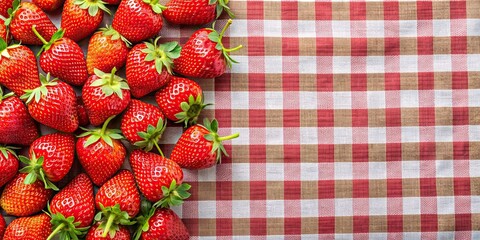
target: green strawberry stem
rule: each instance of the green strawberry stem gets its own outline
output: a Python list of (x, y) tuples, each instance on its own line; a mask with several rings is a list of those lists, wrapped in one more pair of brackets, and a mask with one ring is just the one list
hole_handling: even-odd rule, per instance
[(236, 133), (234, 134), (229, 135), (227, 136), (220, 137), (216, 138), (220, 141), (224, 141), (229, 140), (236, 138), (240, 137), (239, 136), (239, 133)]
[(164, 157), (165, 157), (163, 152), (159, 146), (157, 141), (154, 141), (154, 144), (157, 150), (163, 158)]
[(205, 127), (209, 132), (210, 133), (204, 135), (204, 138), (212, 143), (212, 148), (211, 152), (216, 154), (216, 157), (217, 163), (221, 163), (221, 159), (222, 155), (229, 156), (224, 147), (222, 143), (223, 141), (228, 140), (230, 140), (239, 137), (239, 133), (235, 133), (231, 135), (220, 137), (217, 132), (218, 132), (218, 122), (215, 118), (211, 122), (206, 118), (205, 117), (203, 127)]
[(52, 233), (48, 236), (47, 240), (50, 240), (62, 230), (66, 225), (65, 223), (62, 223), (56, 227)]
[(111, 120), (117, 116), (115, 115), (111, 116), (104, 122), (104, 123), (101, 129), (100, 134), (101, 136), (105, 135), (105, 133), (107, 129), (107, 127)]
[(116, 217), (116, 215), (114, 214), (110, 214), (107, 221), (106, 225), (102, 234), (102, 237), (105, 238), (109, 232)]
[(229, 19), (226, 24), (222, 30), (219, 35), (219, 41), (218, 41), (221, 45), (223, 49), (223, 51), (230, 52), (236, 51), (242, 48), (243, 46), (244, 45), (240, 45), (234, 48), (226, 49), (223, 44), (222, 41), (223, 35), (224, 37), (225, 32), (233, 22), (233, 20), (231, 19)]
[(39, 40), (45, 45), (47, 45), (49, 42), (44, 38), (43, 37), (36, 29), (36, 25), (33, 25), (32, 28), (32, 30)]
[(31, 158), (31, 160), (24, 156), (19, 156), (19, 160), (26, 165), (25, 167), (19, 170), (19, 172), (24, 173), (28, 173), (24, 181), (25, 184), (31, 184), (35, 183), (38, 179), (42, 180), (46, 189), (52, 189), (56, 191), (59, 191), (58, 187), (51, 182), (47, 177), (43, 168), (44, 158), (45, 157), (41, 156), (37, 158), (35, 152), (33, 152)]
[(115, 74), (117, 70), (116, 67), (114, 67), (111, 72), (110, 77), (108, 83), (111, 85), (113, 85), (115, 77)]

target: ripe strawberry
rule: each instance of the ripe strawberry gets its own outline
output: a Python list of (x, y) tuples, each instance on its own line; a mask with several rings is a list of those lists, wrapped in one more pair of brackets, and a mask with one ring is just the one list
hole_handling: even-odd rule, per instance
[(34, 26), (33, 30), (38, 37), (44, 44), (42, 48), (38, 54), (40, 54), (40, 67), (46, 72), (50, 72), (50, 74), (61, 79), (66, 82), (73, 85), (80, 86), (84, 84), (88, 78), (86, 63), (83, 52), (80, 46), (72, 40), (63, 36), (64, 31), (60, 30), (54, 34), (49, 42), (48, 42), (38, 33)]
[(181, 167), (191, 169), (199, 169), (211, 167), (217, 163), (221, 162), (222, 153), (227, 156), (228, 155), (221, 141), (224, 141), (239, 137), (238, 133), (223, 137), (221, 137), (217, 134), (218, 128), (218, 123), (215, 119), (210, 122), (208, 119), (204, 119), (204, 126), (198, 124), (190, 127), (183, 133), (174, 148), (171, 154), (171, 159), (180, 165)]
[(234, 16), (230, 9), (227, 5), (230, 0), (172, 0), (166, 4), (166, 8), (163, 12), (163, 15), (167, 21), (174, 24), (185, 25), (201, 25), (209, 23), (220, 16), (223, 13), (224, 9), (232, 19)]
[(45, 125), (60, 131), (70, 133), (75, 131), (78, 127), (78, 121), (76, 99), (75, 92), (71, 86), (57, 79), (50, 80), (50, 76), (48, 73), (46, 77), (41, 74), (40, 78), (43, 85), (32, 90), (27, 90), (25, 95), (20, 98), (27, 99), (27, 105), (30, 115), (37, 121)]
[(18, 97), (24, 94), (26, 89), (32, 89), (40, 86), (41, 84), (39, 78), (37, 64), (35, 56), (31, 50), (28, 47), (16, 44), (8, 46), (4, 40), (0, 37), (0, 84), (14, 92)]
[(172, 75), (173, 59), (178, 58), (180, 53), (181, 48), (177, 42), (170, 42), (158, 45), (159, 38), (156, 38), (153, 44), (146, 42), (134, 46), (128, 55), (126, 66), (126, 78), (131, 90), (132, 95), (137, 98), (140, 98), (150, 93), (159, 89), (167, 83)]
[(84, 127), (90, 124), (88, 117), (88, 115), (85, 107), (81, 96), (78, 96), (76, 97), (78, 117), (79, 122), (79, 126), (83, 126)]
[(7, 17), (8, 17), (8, 9), (13, 7), (13, 0), (2, 0), (0, 3), (0, 16)]
[(122, 0), (114, 16), (112, 25), (118, 32), (132, 43), (136, 43), (155, 37), (160, 31), (162, 29), (163, 23), (161, 12), (165, 7), (158, 3), (160, 0)]
[(95, 212), (93, 190), (93, 186), (91, 181), (86, 174), (82, 173), (77, 176), (64, 188), (57, 194), (53, 198), (49, 206), (49, 210), (54, 231), (50, 234), (49, 239), (60, 233), (61, 239), (77, 239), (77, 236), (81, 236), (85, 235), (94, 217)]
[(86, 240), (130, 240), (130, 232), (127, 227), (120, 225), (119, 225), (114, 237), (113, 238), (108, 235), (106, 237), (102, 237), (103, 232), (104, 230), (100, 228), (99, 227), (100, 223), (97, 223), (91, 227), (88, 232), (86, 236)]
[[(14, 178), (17, 173), (19, 165), (17, 157), (12, 147), (4, 147), (0, 146), (0, 187), (2, 187), (12, 179)], [(0, 234), (0, 239), (2, 235), (3, 234)]]
[(23, 173), (19, 173), (6, 185), (4, 189), (0, 198), (0, 204), (7, 214), (20, 217), (25, 216), (29, 216), (39, 212), (46, 207), (48, 201), (52, 195), (53, 191), (50, 189), (45, 189), (44, 184), (39, 180), (38, 180), (32, 184), (25, 184), (24, 182), (28, 174)]
[(168, 208), (151, 208), (148, 211), (149, 204), (144, 201), (142, 204), (142, 211), (143, 215), (137, 218), (139, 225), (134, 235), (134, 239), (149, 240), (168, 239), (185, 240), (189, 240), (189, 235), (188, 231), (186, 227), (178, 215), (172, 210)]
[(180, 54), (180, 57), (174, 60), (174, 71), (179, 74), (190, 77), (201, 78), (215, 78), (222, 75), (225, 71), (227, 67), (231, 68), (232, 63), (238, 63), (230, 57), (229, 53), (242, 48), (242, 44), (234, 48), (230, 49), (225, 48), (222, 42), (223, 36), (227, 28), (231, 25), (232, 21), (230, 18), (220, 34), (212, 28), (204, 28), (196, 31), (184, 45)]
[(90, 38), (88, 47), (87, 60), (87, 64), (88, 74), (93, 75), (94, 73), (94, 69), (96, 68), (104, 72), (111, 72), (114, 67), (118, 69), (122, 68), (126, 62), (130, 44), (127, 39), (122, 36), (114, 29), (110, 26), (105, 27), (107, 28), (102, 28)]
[(60, 7), (64, 4), (65, 0), (33, 0), (31, 1), (44, 11), (47, 12), (53, 12), (60, 8)]
[(85, 105), (90, 122), (92, 125), (97, 126), (105, 122), (105, 120), (112, 116), (119, 114), (125, 110), (129, 103), (131, 98), (128, 84), (126, 83), (124, 79), (116, 75), (116, 68), (113, 68), (112, 72), (109, 74), (103, 72), (95, 68), (95, 75), (90, 76), (82, 90), (82, 98)]
[(7, 225), (3, 216), (3, 215), (0, 214), (0, 239), (4, 239), (3, 238)]
[(114, 129), (107, 129), (108, 124), (113, 118), (114, 116), (106, 120), (102, 128), (100, 129), (91, 129), (93, 130), (83, 129), (87, 131), (79, 135), (76, 145), (77, 156), (81, 164), (96, 186), (101, 186), (109, 179), (120, 169), (126, 156), (126, 149), (120, 141), (123, 138), (120, 134), (120, 130)]
[(27, 2), (20, 2), (20, 0), (14, 0), (12, 10), (8, 10), (10, 17), (5, 21), (5, 25), (9, 26), (10, 32), (15, 39), (26, 45), (42, 45), (42, 43), (36, 36), (32, 30), (32, 26), (36, 26), (36, 30), (46, 39), (49, 40), (54, 34), (57, 30), (57, 28), (52, 22), (49, 18), (38, 6), (33, 3)]
[(200, 86), (196, 82), (186, 78), (172, 76), (168, 84), (162, 88), (155, 94), (155, 98), (158, 105), (168, 119), (179, 123), (183, 122), (186, 128), (190, 124), (195, 124), (201, 111), (210, 104), (204, 104), (203, 92)]
[(32, 239), (39, 240), (46, 240), (52, 230), (51, 231), (52, 226), (50, 222), (50, 218), (47, 214), (43, 213), (34, 216), (17, 218), (12, 221), (7, 227), (4, 235), (3, 240), (16, 240), (23, 239), (28, 240)]
[(5, 21), (6, 19), (2, 16), (0, 14), (0, 38), (4, 40), (6, 43), (10, 42), (10, 35), (7, 26), (5, 25)]
[(96, 31), (103, 20), (104, 12), (111, 14), (109, 9), (105, 6), (105, 2), (101, 0), (66, 0), (62, 11), (61, 28), (65, 30), (65, 37), (69, 38), (77, 42), (87, 37)]

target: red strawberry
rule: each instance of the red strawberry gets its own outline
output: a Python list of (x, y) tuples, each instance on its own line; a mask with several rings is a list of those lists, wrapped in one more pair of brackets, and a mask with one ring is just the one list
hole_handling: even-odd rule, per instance
[(10, 42), (10, 35), (8, 31), (7, 27), (4, 23), (6, 19), (0, 15), (0, 38), (4, 40), (6, 43)]
[(231, 49), (226, 49), (221, 41), (226, 30), (231, 25), (232, 21), (230, 18), (220, 34), (212, 28), (204, 28), (196, 31), (183, 46), (180, 57), (174, 60), (174, 71), (185, 76), (199, 78), (215, 78), (222, 75), (225, 71), (227, 67), (231, 67), (232, 63), (238, 63), (230, 57), (229, 53), (239, 49), (243, 46), (241, 45)]
[(44, 44), (39, 54), (41, 53), (40, 58), (40, 67), (46, 72), (50, 72), (50, 74), (61, 79), (66, 82), (73, 85), (79, 86), (83, 85), (88, 78), (86, 63), (83, 52), (80, 46), (72, 40), (63, 36), (64, 31), (60, 30), (54, 34), (49, 42), (48, 42), (38, 33), (34, 26), (33, 30), (35, 33)]
[(80, 162), (83, 167), (92, 180), (95, 185), (100, 186), (104, 184), (109, 179), (120, 169), (126, 156), (126, 149), (120, 141), (123, 138), (120, 134), (120, 130), (114, 129), (107, 129), (107, 126), (113, 117), (110, 117), (103, 125), (102, 129), (91, 129), (93, 130), (83, 129), (87, 131), (80, 135), (77, 141), (76, 146), (77, 155)]
[(24, 240), (29, 240), (33, 239), (38, 240), (46, 240), (52, 230), (51, 231), (52, 226), (50, 222), (50, 218), (47, 214), (43, 213), (33, 216), (27, 217), (23, 217), (15, 219), (7, 226), (3, 240), (17, 240), (21, 239)]
[(96, 31), (103, 20), (104, 12), (111, 14), (109, 9), (105, 6), (105, 2), (101, 0), (66, 0), (62, 11), (61, 28), (65, 30), (65, 37), (69, 38), (77, 42), (87, 37)]
[(0, 239), (4, 239), (3, 238), (7, 225), (3, 216), (4, 215), (0, 215)]
[(87, 60), (87, 68), (90, 75), (94, 75), (94, 69), (96, 68), (104, 72), (111, 72), (113, 68), (121, 69), (125, 65), (129, 51), (130, 44), (127, 39), (120, 35), (116, 30), (111, 27), (107, 26), (107, 28), (101, 28), (99, 32), (95, 33), (90, 39), (88, 47)]
[(161, 12), (165, 7), (158, 3), (160, 0), (122, 0), (114, 16), (112, 25), (120, 34), (133, 43), (141, 42), (141, 41), (155, 37), (160, 31), (162, 29), (163, 23)]
[[(14, 178), (17, 173), (19, 165), (17, 157), (12, 147), (4, 147), (0, 146), (0, 187), (2, 187), (12, 179)], [(0, 234), (0, 239), (2, 235), (3, 234)]]
[(163, 15), (167, 21), (174, 24), (185, 25), (201, 25), (206, 24), (212, 22), (216, 18), (220, 17), (224, 10), (225, 10), (232, 19), (234, 16), (230, 9), (227, 5), (229, 1), (227, 0), (172, 0), (166, 4), (166, 8), (163, 12)]
[(9, 13), (8, 15), (8, 9), (13, 7), (13, 0), (2, 0), (0, 3), (0, 16), (7, 17), (8, 17)]
[(0, 144), (30, 145), (39, 135), (37, 127), (35, 123), (29, 114), (27, 109), (23, 102), (18, 97), (13, 95), (13, 92), (3, 95), (2, 89), (0, 87)]
[(121, 130), (127, 140), (134, 145), (148, 151), (152, 150), (153, 146), (156, 146), (159, 153), (163, 154), (158, 144), (158, 142), (162, 135), (166, 126), (165, 117), (159, 108), (155, 106), (138, 100), (132, 99), (121, 121)]
[[(134, 235), (134, 239), (149, 240), (169, 239), (182, 240), (189, 240), (189, 235), (188, 230), (180, 218), (173, 210), (166, 208), (153, 208), (148, 211), (141, 210), (145, 214), (138, 218), (139, 226), (136, 231)], [(142, 209), (146, 204), (142, 203)]]
[(50, 76), (48, 73), (46, 77), (42, 75), (40, 78), (43, 85), (32, 90), (27, 90), (25, 95), (20, 98), (27, 99), (27, 104), (30, 115), (37, 121), (45, 125), (60, 131), (71, 133), (75, 131), (78, 127), (78, 121), (76, 99), (75, 92), (71, 86), (57, 79), (50, 80)]
[(46, 207), (48, 201), (52, 195), (53, 191), (50, 189), (45, 189), (44, 184), (39, 180), (38, 180), (32, 184), (25, 184), (24, 182), (28, 174), (20, 173), (15, 176), (13, 180), (8, 183), (5, 187), (0, 198), (0, 204), (7, 214), (20, 217), (25, 216), (29, 216), (39, 212)]
[(108, 235), (106, 237), (102, 237), (103, 231), (103, 229), (99, 228), (100, 223), (97, 223), (91, 227), (86, 236), (86, 240), (130, 240), (130, 233), (128, 229), (124, 226), (120, 225), (113, 238)]
[(128, 84), (126, 83), (124, 79), (116, 75), (116, 68), (115, 67), (109, 75), (95, 68), (95, 75), (90, 76), (82, 90), (82, 98), (85, 105), (90, 122), (92, 125), (97, 126), (105, 122), (106, 119), (112, 116), (119, 114), (125, 110), (129, 103), (131, 98)]
[(191, 169), (201, 169), (210, 167), (221, 161), (222, 154), (228, 156), (227, 152), (222, 144), (222, 141), (229, 140), (238, 137), (238, 133), (223, 137), (220, 137), (217, 132), (218, 130), (218, 122), (214, 119), (211, 123), (208, 119), (204, 119), (204, 126), (198, 124), (190, 127), (183, 133), (174, 148), (171, 154), (171, 159), (180, 165), (181, 167)]
[(54, 34), (57, 30), (56, 26), (52, 22), (49, 18), (38, 6), (33, 3), (28, 2), (24, 2), (20, 3), (20, 0), (14, 0), (12, 10), (9, 10), (10, 17), (5, 21), (5, 25), (9, 26), (10, 31), (13, 37), (17, 40), (26, 45), (42, 45), (42, 42), (36, 36), (32, 30), (32, 26), (36, 26), (36, 30), (46, 39), (49, 40)]
[(86, 126), (90, 124), (87, 112), (85, 107), (81, 96), (77, 96), (76, 101), (77, 99), (77, 109), (79, 122), (79, 126)]
[(65, 0), (33, 0), (31, 1), (44, 11), (47, 12), (53, 12), (60, 8), (60, 7), (64, 4)]
[(6, 87), (12, 91), (18, 96), (24, 95), (26, 89), (32, 89), (40, 86), (41, 84), (39, 78), (37, 64), (35, 56), (31, 50), (28, 47), (16, 44), (8, 46), (4, 40), (0, 37), (0, 84)]
[(134, 46), (128, 55), (126, 66), (126, 78), (131, 90), (132, 95), (137, 98), (140, 98), (164, 86), (170, 79), (172, 72), (173, 59), (178, 58), (180, 53), (181, 48), (177, 42), (170, 42), (158, 45), (159, 38), (156, 38), (153, 44), (146, 42)]
[(186, 128), (189, 124), (195, 124), (201, 111), (210, 104), (204, 104), (203, 92), (200, 86), (196, 82), (186, 78), (172, 76), (168, 84), (162, 88), (154, 95), (157, 103), (167, 118), (178, 123), (184, 123)]

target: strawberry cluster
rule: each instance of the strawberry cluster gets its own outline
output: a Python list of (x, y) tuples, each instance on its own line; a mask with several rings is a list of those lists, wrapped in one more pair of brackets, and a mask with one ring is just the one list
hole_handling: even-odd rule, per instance
[[(225, 11), (233, 19), (227, 0), (172, 0), (164, 6), (157, 0), (33, 0), (29, 3), (18, 0), (1, 0), (0, 5), (0, 186), (3, 190), (0, 197), (0, 206), (6, 214), (17, 217), (8, 226), (0, 214), (0, 239), (101, 239), (189, 239), (189, 233), (182, 221), (169, 207), (182, 204), (189, 196), (190, 185), (183, 182), (183, 168), (200, 169), (214, 166), (227, 153), (221, 141), (237, 138), (238, 134), (218, 136), (218, 120), (203, 119), (203, 124), (197, 124), (201, 112), (206, 106), (200, 85), (192, 79), (215, 78), (221, 75), (235, 62), (228, 54), (242, 47), (226, 48), (221, 40), (232, 21), (228, 21), (220, 33), (213, 28), (198, 29), (182, 47), (178, 42), (162, 42), (159, 36), (164, 19), (175, 25), (204, 25), (212, 22)], [(168, 121), (180, 124), (185, 128), (168, 159), (158, 145)], [(83, 171), (77, 175), (63, 188), (58, 187), (73, 170), (77, 159)], [(62, 8), (61, 25), (58, 30), (47, 14)], [(110, 14), (116, 7), (111, 26), (99, 28), (105, 14)], [(89, 37), (86, 58), (78, 42)], [(51, 127), (57, 132), (41, 135), (39, 125)], [(144, 97), (153, 94), (158, 106), (145, 102)], [(109, 128), (110, 122), (116, 118), (120, 124), (120, 129)], [(126, 78), (119, 76), (116, 71), (124, 67)], [(36, 57), (31, 46), (42, 46)], [(132, 170), (121, 168), (127, 160)], [(17, 156), (23, 149), (26, 154)]]

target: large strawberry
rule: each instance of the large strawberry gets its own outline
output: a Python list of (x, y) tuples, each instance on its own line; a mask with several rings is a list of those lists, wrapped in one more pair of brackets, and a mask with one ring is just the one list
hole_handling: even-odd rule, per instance
[(45, 189), (44, 184), (39, 180), (38, 180), (32, 184), (25, 184), (24, 182), (27, 176), (27, 173), (19, 173), (6, 185), (4, 189), (0, 198), (0, 204), (2, 209), (4, 209), (7, 214), (15, 216), (29, 216), (39, 212), (47, 206), (47, 203), (54, 192), (50, 189)]
[(222, 154), (228, 156), (228, 155), (221, 141), (229, 140), (238, 137), (238, 133), (233, 134), (228, 136), (220, 137), (217, 132), (218, 130), (218, 123), (215, 119), (210, 122), (208, 119), (204, 119), (204, 125), (197, 124), (190, 127), (182, 134), (175, 146), (171, 154), (171, 159), (180, 165), (181, 167), (191, 169), (201, 169), (210, 167), (221, 161)]
[(102, 237), (104, 231), (101, 227), (99, 229), (100, 223), (95, 223), (89, 230), (87, 234), (85, 239), (88, 240), (130, 240), (131, 238), (130, 236), (130, 232), (127, 227), (123, 226), (124, 225), (119, 225), (114, 236), (115, 237), (110, 237), (110, 235), (105, 236), (107, 237)]
[(185, 25), (201, 25), (206, 24), (212, 22), (216, 18), (220, 17), (223, 11), (227, 12), (230, 17), (234, 19), (234, 16), (230, 9), (227, 5), (230, 0), (171, 0), (166, 4), (166, 8), (163, 12), (163, 15), (167, 21), (174, 24)]
[(166, 208), (159, 208), (151, 207), (151, 204), (145, 201), (142, 204), (142, 213), (143, 215), (137, 218), (138, 223), (138, 228), (134, 235), (134, 239), (149, 240), (167, 239), (184, 240), (189, 240), (189, 235), (188, 230), (180, 218), (173, 210)]
[(75, 92), (71, 86), (57, 79), (50, 80), (50, 76), (48, 73), (46, 77), (41, 74), (40, 78), (43, 85), (32, 90), (27, 90), (25, 95), (20, 98), (27, 99), (27, 104), (30, 115), (37, 121), (45, 125), (60, 131), (70, 133), (75, 131), (78, 127), (78, 122), (76, 98)]
[(114, 117), (109, 117), (101, 129), (91, 129), (93, 130), (83, 129), (87, 132), (80, 134), (76, 144), (76, 150), (79, 161), (96, 186), (101, 186), (116, 173), (122, 166), (126, 156), (126, 149), (120, 141), (123, 137), (120, 133), (120, 130), (114, 129), (107, 129), (108, 124)]
[(11, 92), (4, 95), (1, 86), (0, 88), (0, 144), (29, 145), (38, 137), (39, 133), (35, 123), (29, 114), (27, 108), (21, 100)]
[(3, 238), (7, 225), (3, 216), (3, 215), (0, 214), (0, 239), (4, 239)]
[(65, 0), (33, 0), (31, 1), (44, 11), (47, 12), (53, 12), (60, 8), (60, 7), (64, 4)]
[(96, 68), (104, 72), (111, 72), (113, 68), (119, 69), (123, 67), (127, 60), (127, 56), (129, 52), (129, 48), (130, 44), (127, 39), (122, 36), (114, 29), (110, 26), (105, 27), (107, 28), (102, 28), (91, 37), (89, 43), (88, 47), (87, 60), (87, 68), (90, 75), (94, 75), (94, 69)]
[(225, 48), (222, 42), (222, 39), (227, 28), (231, 25), (232, 21), (230, 18), (220, 34), (212, 28), (204, 28), (196, 31), (183, 46), (180, 57), (174, 60), (174, 71), (185, 76), (199, 78), (214, 78), (223, 74), (227, 67), (231, 67), (232, 63), (238, 63), (230, 57), (229, 53), (240, 49), (242, 45), (229, 49)]
[(55, 77), (57, 77), (70, 84), (80, 86), (84, 84), (88, 77), (86, 62), (83, 52), (80, 46), (72, 40), (64, 36), (64, 32), (62, 29), (54, 34), (49, 42), (48, 42), (37, 32), (34, 26), (33, 30), (38, 37), (44, 44), (42, 48), (38, 54), (40, 54), (40, 67), (46, 72), (48, 72)]
[(93, 33), (97, 30), (102, 21), (104, 16), (104, 12), (111, 14), (109, 9), (105, 6), (105, 2), (101, 0), (66, 0), (63, 9), (62, 13), (61, 28), (65, 30), (65, 36), (77, 42), (87, 37)]
[(58, 234), (59, 234), (61, 239), (78, 239), (78, 236), (82, 236), (85, 235), (94, 217), (95, 211), (93, 191), (93, 186), (91, 181), (86, 174), (82, 173), (77, 176), (64, 188), (57, 194), (53, 198), (49, 206), (49, 210), (54, 231), (50, 234), (49, 239)]
[(126, 78), (131, 90), (132, 95), (137, 98), (140, 98), (152, 92), (157, 90), (166, 84), (169, 80), (172, 74), (173, 60), (179, 57), (181, 48), (177, 42), (170, 42), (162, 44), (158, 44), (159, 37), (153, 43), (145, 42), (134, 46), (130, 52), (129, 52), (126, 64)]
[(13, 0), (3, 0), (1, 1), (0, 2), (0, 16), (7, 17), (8, 17), (8, 9), (12, 8), (13, 6)]
[(203, 92), (200, 86), (195, 81), (185, 78), (172, 76), (168, 84), (159, 90), (155, 95), (156, 102), (168, 119), (180, 123), (184, 123), (186, 128), (189, 124), (195, 124), (201, 111), (210, 104), (204, 104)]
[(52, 226), (50, 222), (50, 218), (47, 214), (43, 213), (34, 216), (17, 218), (12, 221), (7, 227), (4, 235), (3, 240), (20, 240), (18, 239), (27, 240), (46, 240), (51, 232)]
[(85, 105), (90, 122), (92, 125), (97, 126), (103, 123), (110, 117), (119, 114), (125, 110), (129, 103), (131, 98), (128, 84), (126, 83), (124, 79), (116, 75), (116, 68), (113, 68), (112, 72), (109, 74), (103, 72), (95, 68), (95, 75), (90, 76), (82, 90), (82, 98)]
[[(12, 147), (6, 147), (0, 146), (0, 187), (2, 187), (12, 179), (14, 178), (17, 173), (19, 165), (17, 157)], [(0, 237), (1, 239), (1, 235), (0, 233)]]
[(155, 37), (160, 31), (162, 29), (163, 23), (161, 12), (165, 7), (159, 4), (159, 0), (122, 0), (114, 16), (112, 25), (119, 33), (131, 42), (135, 43)]

